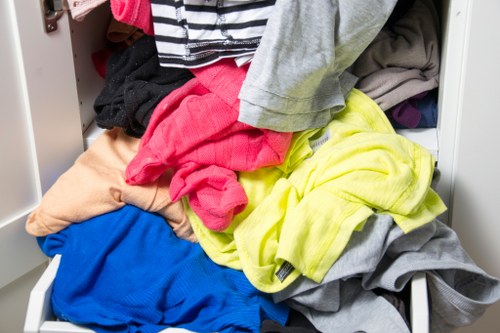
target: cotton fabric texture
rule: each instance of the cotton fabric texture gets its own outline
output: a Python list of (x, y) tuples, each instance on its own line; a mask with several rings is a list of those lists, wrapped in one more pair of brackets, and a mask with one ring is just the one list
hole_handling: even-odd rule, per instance
[(431, 90), (437, 87), (439, 82), (440, 62), (440, 43), (438, 36), (440, 29), (440, 21), (435, 2), (431, 0), (416, 0), (411, 8), (391, 25), (381, 30), (370, 45), (364, 50), (351, 68), (351, 72), (360, 78), (356, 87), (364, 92), (378, 103), (382, 109), (386, 110), (405, 100), (422, 92)]
[(395, 129), (402, 128), (434, 128), (437, 126), (438, 110), (438, 100), (437, 96), (438, 92), (437, 89), (431, 91), (427, 91), (409, 98), (386, 111), (387, 114)]
[(272, 296), (276, 302), (285, 302), (290, 306), (303, 314), (321, 331), (326, 333), (362, 331), (369, 333), (393, 333), (410, 332), (397, 312), (374, 293), (378, 289), (395, 292), (403, 290), (417, 272), (423, 272), (427, 275), (430, 328), (430, 332), (450, 332), (461, 326), (470, 325), (482, 316), (488, 307), (500, 299), (500, 281), (477, 266), (463, 248), (455, 232), (448, 226), (436, 219), (406, 234), (396, 225), (391, 217), (385, 214), (373, 214), (365, 224), (363, 230), (354, 232), (349, 243), (341, 257), (332, 266), (320, 284), (301, 276), (290, 287)]
[(220, 231), (226, 229), (230, 224), (234, 215), (242, 211), (247, 203), (247, 196), (237, 179), (236, 171), (247, 171), (280, 164), (284, 159), (291, 141), (292, 133), (284, 133), (255, 128), (238, 121), (239, 101), (237, 97), (242, 83), (246, 76), (248, 66), (238, 67), (231, 59), (223, 59), (211, 65), (191, 70), (195, 77), (180, 88), (171, 93), (158, 104), (151, 117), (148, 127), (141, 140), (138, 153), (127, 166), (125, 176), (127, 183), (132, 185), (143, 184), (154, 181), (167, 170), (174, 169), (170, 187), (170, 196), (175, 202), (187, 194), (191, 206), (209, 229)]
[(111, 11), (113, 16), (116, 20), (141, 29), (144, 33), (151, 36), (154, 35), (154, 31), (151, 10), (151, 0), (110, 0)]
[(275, 0), (264, 0), (242, 1), (228, 0), (220, 1), (190, 0), (175, 1), (161, 0), (151, 0), (151, 8), (154, 24), (154, 32), (161, 65), (167, 67), (196, 68), (212, 64), (224, 58), (238, 58), (246, 56), (252, 56), (259, 45), (262, 34), (266, 28), (267, 18), (273, 11)]
[(397, 0), (324, 0), (302, 1), (277, 0), (249, 69), (248, 76), (243, 85), (239, 96), (241, 103), (238, 120), (252, 126), (280, 131), (299, 131), (326, 126), (337, 112), (345, 108), (345, 97), (356, 82), (356, 78), (346, 71), (375, 37), (381, 29), (389, 16)]
[(80, 224), (74, 224), (59, 233), (37, 239), (42, 250), (47, 256), (62, 255), (57, 275), (54, 282), (51, 298), (53, 311), (58, 318), (88, 327), (98, 332), (114, 333), (127, 332), (156, 333), (167, 327), (185, 328), (195, 332), (247, 332), (258, 333), (263, 319), (275, 320), (282, 324), (286, 322), (289, 310), (284, 304), (274, 304), (270, 295), (259, 292), (248, 281), (242, 272), (218, 266), (207, 257), (199, 245), (177, 238), (164, 220), (156, 214), (144, 211), (131, 205), (127, 205), (119, 210), (98, 216)]
[[(344, 250), (353, 231), (361, 228), (365, 220), (375, 212), (390, 214), (404, 232), (409, 232), (429, 222), (447, 209), (437, 194), (430, 188), (434, 167), (434, 159), (426, 149), (396, 133), (383, 112), (374, 101), (360, 91), (354, 89), (348, 97), (346, 107), (326, 128), (295, 133), (284, 163), (276, 167), (263, 168), (252, 172), (240, 172), (238, 178), (249, 198), (247, 208), (235, 217), (230, 227), (221, 234), (207, 229), (187, 205), (186, 210), (197, 238), (208, 255), (219, 264), (243, 270), (251, 282), (259, 289), (266, 292), (276, 292), (285, 288), (301, 274), (319, 283)], [(279, 277), (285, 268), (291, 269), (284, 276)]]
[(157, 53), (153, 37), (145, 35), (137, 40), (130, 46), (122, 50), (114, 52), (106, 62), (106, 77), (104, 87), (97, 97), (94, 102), (94, 109), (96, 113), (95, 121), (99, 127), (109, 129), (115, 127), (124, 128), (127, 134), (136, 137), (141, 137), (144, 133), (153, 111), (161, 100), (174, 90), (180, 87), (193, 77), (192, 73), (186, 69), (164, 68), (159, 65)]
[(117, 21), (114, 17), (111, 17), (108, 26), (106, 33), (106, 38), (109, 42), (120, 44), (118, 43), (123, 43), (127, 46), (131, 45), (139, 39), (144, 36), (144, 33), (136, 27), (127, 24), (122, 22)]
[(59, 232), (74, 223), (80, 223), (93, 217), (119, 209), (127, 204), (132, 204), (143, 209), (160, 214), (171, 225), (178, 236), (191, 241), (196, 241), (189, 221), (180, 202), (171, 202), (169, 194), (169, 184), (172, 173), (165, 173), (155, 181), (144, 185), (133, 186), (126, 184), (123, 176), (127, 162), (131, 160), (136, 153), (139, 145), (139, 139), (127, 136), (121, 128), (104, 131), (85, 152), (80, 155), (72, 166), (62, 174), (44, 195), (39, 205), (28, 217), (26, 223), (26, 229), (29, 234), (36, 236), (43, 236)]

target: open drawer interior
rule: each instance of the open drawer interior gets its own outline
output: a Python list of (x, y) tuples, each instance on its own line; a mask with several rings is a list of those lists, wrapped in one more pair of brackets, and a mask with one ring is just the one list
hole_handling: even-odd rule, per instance
[[(56, 320), (53, 315), (50, 301), (53, 283), (57, 273), (61, 257), (60, 255), (56, 255), (52, 260), (32, 290), (30, 295), (24, 329), (24, 333), (91, 333), (95, 331), (68, 322)], [(412, 333), (429, 333), (429, 313), (426, 276), (424, 272), (417, 272), (413, 277), (411, 283), (410, 317)], [(160, 333), (186, 333), (191, 331), (180, 328), (167, 328)]]

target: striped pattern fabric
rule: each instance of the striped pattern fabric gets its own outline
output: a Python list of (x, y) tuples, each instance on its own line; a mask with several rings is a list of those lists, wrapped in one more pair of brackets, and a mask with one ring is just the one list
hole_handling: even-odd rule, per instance
[(154, 32), (160, 64), (165, 67), (174, 67), (195, 68), (213, 63), (222, 58), (235, 57), (246, 55), (252, 55), (258, 47), (268, 19), (276, 0), (151, 0), (151, 10), (153, 18)]

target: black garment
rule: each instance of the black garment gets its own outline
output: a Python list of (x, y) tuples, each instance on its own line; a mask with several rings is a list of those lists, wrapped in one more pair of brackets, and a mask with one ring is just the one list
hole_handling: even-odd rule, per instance
[(172, 91), (180, 87), (195, 76), (187, 69), (160, 67), (154, 37), (146, 35), (139, 39), (133, 44), (125, 49), (115, 52), (109, 59), (106, 65), (106, 74), (105, 85), (99, 96), (95, 99), (94, 108), (96, 114), (96, 122), (99, 127), (109, 129), (115, 127), (123, 128), (127, 134), (138, 138), (142, 136), (149, 122), (152, 113), (157, 104)]
[(384, 27), (390, 29), (394, 24), (396, 22), (408, 12), (414, 4), (415, 0), (398, 0), (391, 14), (385, 24)]

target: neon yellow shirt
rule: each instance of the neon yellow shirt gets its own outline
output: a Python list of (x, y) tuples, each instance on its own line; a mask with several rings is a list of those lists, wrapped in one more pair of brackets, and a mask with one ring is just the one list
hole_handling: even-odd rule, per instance
[(243, 270), (250, 282), (259, 290), (270, 293), (282, 290), (302, 274), (319, 283), (344, 250), (354, 230), (361, 230), (366, 219), (375, 212), (389, 214), (404, 232), (409, 232), (431, 221), (447, 209), (435, 191), (430, 188), (435, 161), (430, 153), (423, 147), (395, 133), (384, 113), (373, 100), (355, 88), (346, 100), (346, 108), (325, 128), (309, 130), (295, 133), (286, 159), (282, 165), (239, 174), (239, 180), (246, 192), (249, 200), (246, 209), (235, 217), (231, 226), (222, 233), (208, 230), (186, 204), (186, 210), (200, 244), (211, 259), (222, 265)]

